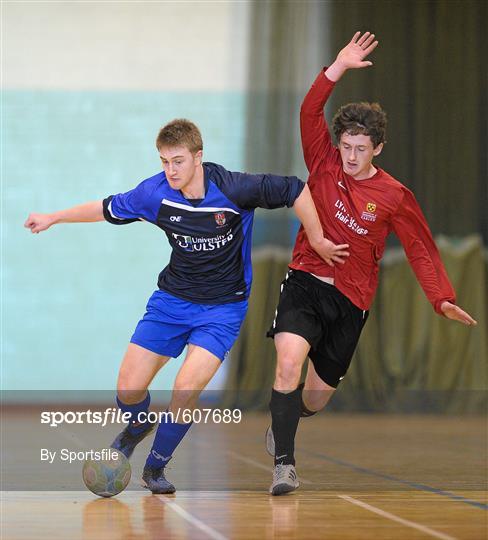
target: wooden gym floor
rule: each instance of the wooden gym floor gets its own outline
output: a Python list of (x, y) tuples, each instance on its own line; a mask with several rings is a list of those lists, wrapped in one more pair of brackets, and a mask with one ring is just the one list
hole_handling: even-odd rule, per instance
[(167, 476), (177, 487), (176, 495), (154, 496), (139, 486), (139, 478), (150, 443), (144, 440), (131, 459), (133, 474), (128, 489), (113, 499), (100, 499), (84, 489), (80, 476), (81, 463), (53, 465), (40, 461), (39, 454), (48, 433), (50, 449), (68, 448), (76, 451), (104, 446), (119, 429), (111, 425), (100, 444), (100, 431), (81, 431), (69, 426), (50, 428), (40, 426), (39, 415), (27, 410), (14, 410), (4, 412), (2, 431), (2, 522), (0, 536), (2, 540), (65, 540), (260, 539), (412, 539), (432, 538), (482, 540), (488, 538), (487, 487), (487, 419), (480, 417), (321, 414), (301, 421), (297, 438), (297, 469), (301, 482), (300, 488), (292, 494), (274, 498), (268, 495), (272, 466), (271, 459), (264, 451), (263, 434), (268, 422), (268, 415), (244, 413), (241, 424), (194, 425), (172, 460)]

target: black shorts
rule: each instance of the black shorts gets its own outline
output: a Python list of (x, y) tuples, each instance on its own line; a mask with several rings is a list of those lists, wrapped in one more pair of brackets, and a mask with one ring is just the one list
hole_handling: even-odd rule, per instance
[(299, 335), (308, 341), (311, 347), (309, 356), (317, 373), (326, 384), (335, 388), (347, 372), (362, 330), (368, 316), (368, 311), (364, 311), (357, 307), (334, 286), (326, 283), (303, 271), (289, 270), (286, 279), (282, 282), (280, 298), (273, 324), (266, 336), (272, 337), (281, 332), (287, 332)]

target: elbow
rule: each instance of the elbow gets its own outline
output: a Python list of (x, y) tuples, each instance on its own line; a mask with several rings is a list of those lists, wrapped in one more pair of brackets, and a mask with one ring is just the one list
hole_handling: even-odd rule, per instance
[(311, 200), (311, 196), (310, 191), (308, 185), (300, 181), (299, 180), (300, 184), (301, 185), (297, 186), (297, 190), (293, 203), (288, 206), (292, 206), (296, 208), (304, 201), (310, 198)]
[(309, 115), (310, 109), (307, 105), (307, 104), (306, 100), (304, 100), (301, 105), (300, 110), (300, 118), (302, 119), (306, 117)]
[(306, 120), (308, 116), (310, 116), (309, 112), (307, 109), (305, 102), (303, 103), (302, 104), (300, 110), (300, 121), (302, 125)]

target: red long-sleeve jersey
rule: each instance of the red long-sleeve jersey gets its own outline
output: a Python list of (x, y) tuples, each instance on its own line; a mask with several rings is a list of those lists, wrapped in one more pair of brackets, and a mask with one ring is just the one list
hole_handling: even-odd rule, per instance
[(399, 237), (414, 272), (427, 297), (437, 313), (442, 314), (440, 307), (443, 301), (455, 302), (455, 294), (424, 216), (412, 192), (391, 176), (379, 168), (372, 178), (356, 180), (344, 172), (339, 150), (333, 146), (323, 112), (324, 106), (334, 87), (334, 83), (328, 79), (322, 70), (304, 99), (301, 110), (301, 134), (305, 162), (310, 174), (308, 182), (319, 216), (326, 237), (336, 244), (349, 244), (350, 255), (343, 265), (328, 266), (311, 247), (302, 226), (298, 232), (290, 268), (301, 270), (323, 277), (333, 277), (335, 286), (357, 306), (364, 310), (369, 309), (377, 287), (379, 263), (384, 251), (386, 238), (392, 230)]

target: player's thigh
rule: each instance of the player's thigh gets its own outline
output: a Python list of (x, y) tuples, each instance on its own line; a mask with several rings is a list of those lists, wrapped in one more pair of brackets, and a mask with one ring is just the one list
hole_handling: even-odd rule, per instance
[[(297, 340), (294, 349), (298, 348), (305, 341), (313, 347), (321, 338), (323, 331), (323, 326), (316, 303), (317, 295), (317, 284), (322, 284), (317, 280), (313, 281), (306, 273), (297, 271), (289, 271), (286, 279), (282, 282), (280, 296), (273, 324), (267, 333), (268, 337), (274, 337), (280, 334), (292, 334), (303, 339)], [(276, 349), (279, 357), (286, 353), (286, 347), (280, 347), (275, 340)], [(283, 336), (281, 342), (285, 342)]]
[(329, 385), (320, 377), (316, 371), (312, 361), (309, 361), (307, 371), (302, 397), (304, 403), (307, 408), (312, 411), (317, 411), (322, 409), (327, 403), (332, 396), (336, 388)]
[(164, 357), (178, 357), (182, 352), (187, 344), (189, 333), (192, 327), (192, 320), (199, 306), (173, 296), (163, 290), (156, 290), (150, 298), (146, 307), (146, 312), (137, 325), (130, 342)]
[(191, 356), (193, 350), (192, 346), (200, 347), (220, 359), (220, 361), (225, 361), (239, 334), (241, 326), (246, 315), (248, 307), (248, 301), (241, 301), (234, 303), (202, 306), (200, 312), (193, 321), (193, 327), (188, 337), (189, 353)]
[(300, 379), (302, 367), (310, 349), (310, 344), (306, 339), (299, 335), (288, 332), (282, 332), (275, 334), (274, 338), (277, 355), (277, 361), (275, 379), (273, 386), (275, 390), (282, 392), (288, 392), (292, 391), (298, 386)]
[(345, 376), (350, 366), (351, 361), (359, 340), (362, 329), (367, 319), (368, 312), (361, 310), (355, 306), (346, 298), (342, 297), (340, 300), (340, 311), (341, 315), (333, 324), (329, 325), (328, 332), (320, 342), (310, 351), (309, 356), (312, 362), (316, 373), (320, 379), (333, 388), (337, 388), (340, 382)]
[(123, 359), (120, 367), (117, 387), (119, 392), (130, 392), (142, 390), (146, 390), (152, 380), (159, 370), (166, 364), (170, 357), (158, 354), (133, 343), (129, 343), (128, 347)]
[(175, 388), (182, 390), (203, 390), (222, 364), (221, 360), (213, 353), (197, 345), (190, 344), (184, 361), (175, 379)]
[(302, 336), (289, 332), (282, 332), (275, 334), (274, 340), (277, 353), (277, 360), (278, 364), (290, 361), (301, 366), (302, 366), (307, 356), (310, 349), (310, 343)]
[(189, 345), (186, 357), (176, 377), (174, 385), (170, 407), (171, 411), (176, 412), (177, 409), (194, 408), (202, 391), (207, 385), (221, 365), (222, 363), (218, 357), (209, 351), (199, 346), (193, 345)]

